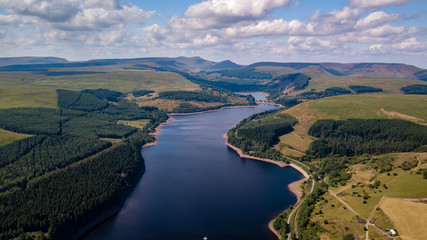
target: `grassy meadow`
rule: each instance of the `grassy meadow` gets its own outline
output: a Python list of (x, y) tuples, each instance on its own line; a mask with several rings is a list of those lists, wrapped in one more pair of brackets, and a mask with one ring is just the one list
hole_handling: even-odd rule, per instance
[(2, 146), (10, 143), (14, 141), (18, 140), (32, 136), (32, 135), (23, 134), (17, 133), (12, 132), (0, 129), (0, 146)]
[(42, 107), (55, 108), (57, 99), (56, 89), (61, 89), (78, 90), (104, 88), (117, 91), (128, 92), (139, 89), (148, 89), (156, 91), (183, 90), (196, 90), (200, 87), (178, 74), (169, 72), (153, 72), (135, 71), (133, 72), (118, 72), (112, 73), (90, 74), (67, 75), (61, 76), (46, 76), (42, 74), (23, 72), (4, 72), (0, 73), (0, 108), (29, 107)]
[(321, 239), (332, 239), (341, 240), (343, 235), (350, 233), (356, 234), (360, 239), (364, 237), (365, 233), (363, 229), (365, 224), (359, 220), (354, 213), (347, 209), (346, 209), (344, 205), (327, 192), (323, 197), (325, 198), (317, 203), (313, 212), (313, 216), (311, 220), (319, 223), (326, 231), (319, 233)]
[[(57, 94), (56, 89), (61, 89), (78, 90), (103, 88), (123, 92), (128, 92), (139, 89), (147, 89), (155, 91), (192, 90), (198, 90), (199, 86), (189, 81), (181, 75), (170, 72), (138, 71), (130, 71), (126, 72), (114, 72), (106, 73), (51, 76), (29, 72), (0, 72), (0, 109), (25, 107), (36, 108), (57, 108)], [(0, 131), (0, 145), (4, 145), (19, 139), (27, 137), (28, 135), (13, 133), (5, 131)], [(137, 127), (142, 127), (147, 123), (137, 122), (131, 122), (130, 125)]]
[(320, 119), (328, 119), (343, 120), (351, 118), (361, 118), (365, 119), (376, 118), (392, 118), (408, 120), (420, 124), (427, 124), (427, 95), (421, 95), (382, 94), (373, 94), (371, 95), (366, 94), (362, 95), (346, 95), (331, 97), (304, 102), (283, 112), (294, 116), (299, 121), (294, 127), (294, 131), (286, 135), (280, 137), (280, 143), (275, 147), (286, 155), (300, 156), (302, 152), (306, 151), (314, 138), (308, 135), (308, 130), (310, 126)]
[(427, 235), (427, 214), (419, 214), (422, 213), (427, 213), (427, 204), (423, 203), (413, 202), (407, 200), (396, 198), (385, 198), (380, 206), (383, 210), (392, 220), (396, 226), (398, 230), (400, 237), (404, 240), (420, 240), (424, 239)]
[(305, 88), (308, 89), (325, 90), (326, 88), (335, 87), (340, 87), (348, 89), (349, 85), (361, 85), (379, 88), (383, 89), (384, 92), (389, 93), (401, 93), (400, 89), (406, 86), (416, 84), (423, 84), (427, 85), (425, 81), (405, 79), (393, 78), (369, 77), (359, 77), (339, 76), (316, 74), (310, 74), (311, 78), (309, 85)]
[[(424, 169), (423, 163), (427, 158), (427, 153), (420, 153), (411, 152), (407, 153), (394, 153), (374, 156), (367, 160), (362, 156), (359, 157), (361, 163), (351, 166), (352, 178), (346, 186), (332, 187), (329, 189), (336, 194), (354, 210), (363, 217), (368, 218), (370, 215), (374, 224), (381, 229), (398, 229), (401, 239), (423, 239), (419, 237), (426, 235), (425, 229), (421, 229), (420, 221), (425, 226), (426, 221), (425, 216), (420, 212), (426, 212), (425, 208), (426, 204), (408, 201), (407, 199), (412, 199), (427, 198), (427, 179), (423, 179), (422, 174), (418, 174), (420, 169)], [(323, 197), (327, 200), (317, 204), (314, 211), (315, 216), (311, 219), (323, 224), (326, 219), (329, 223), (321, 226), (328, 230), (327, 233), (322, 233), (326, 239), (338, 239), (347, 232), (342, 230), (346, 228), (356, 231), (347, 225), (359, 226), (356, 230), (360, 231), (364, 227), (364, 223), (352, 221), (355, 215), (344, 208), (342, 204), (328, 194)], [(382, 235), (374, 228), (369, 227), (369, 239), (384, 239), (384, 235)], [(386, 165), (390, 165), (393, 168), (387, 172), (380, 172), (377, 170)], [(368, 186), (376, 181), (382, 182), (378, 188)], [(406, 162), (415, 167), (406, 170), (402, 169)], [(365, 236), (358, 233), (359, 237)]]

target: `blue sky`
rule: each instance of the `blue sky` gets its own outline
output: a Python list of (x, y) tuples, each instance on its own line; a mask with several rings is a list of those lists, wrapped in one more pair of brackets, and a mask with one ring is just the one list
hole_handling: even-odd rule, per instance
[(174, 57), (179, 56), (199, 56), (208, 60), (219, 61), (227, 59), (243, 64), (264, 61), (295, 62), (394, 62), (405, 63), (427, 68), (427, 0), (421, 0), (305, 0), (182, 0), (178, 1), (166, 0), (149, 1), (145, 0), (0, 0), (0, 57), (25, 56), (53, 56), (64, 57), (70, 60), (84, 60), (98, 58), (124, 58), (162, 56)]

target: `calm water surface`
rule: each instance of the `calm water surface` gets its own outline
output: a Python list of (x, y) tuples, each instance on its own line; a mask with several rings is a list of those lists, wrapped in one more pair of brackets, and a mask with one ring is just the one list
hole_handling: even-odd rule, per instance
[(159, 240), (199, 240), (206, 236), (211, 240), (244, 239), (276, 239), (267, 227), (268, 222), (291, 204), (295, 203), (296, 199), (287, 189), (288, 184), (301, 178), (302, 174), (291, 168), (281, 168), (275, 165), (254, 160), (242, 159), (225, 145), (224, 133), (242, 119), (255, 113), (277, 108), (272, 105), (262, 104), (256, 107), (229, 108), (214, 112), (183, 116), (174, 116), (175, 120), (162, 128), (162, 134), (158, 136), (159, 144), (141, 150), (145, 160), (146, 172), (128, 198), (118, 215), (95, 229), (84, 238), (85, 240), (126, 239)]

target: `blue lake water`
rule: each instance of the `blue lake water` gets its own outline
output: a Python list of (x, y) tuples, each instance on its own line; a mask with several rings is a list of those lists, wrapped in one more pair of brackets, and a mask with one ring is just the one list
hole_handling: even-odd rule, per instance
[(288, 184), (302, 178), (301, 174), (292, 168), (281, 168), (272, 164), (254, 160), (242, 159), (232, 150), (227, 147), (223, 135), (242, 119), (259, 112), (278, 108), (274, 105), (262, 104), (257, 107), (228, 108), (213, 112), (192, 115), (176, 116), (172, 123), (163, 127), (161, 135), (157, 136), (159, 141), (157, 145), (142, 149), (142, 154), (145, 160), (146, 171), (126, 201), (118, 215), (97, 227), (84, 237), (85, 240), (126, 239), (161, 240), (180, 240), (201, 239), (206, 235), (209, 240), (246, 239), (244, 240), (276, 239), (267, 226), (268, 222), (291, 204), (296, 203), (296, 198), (287, 188)]

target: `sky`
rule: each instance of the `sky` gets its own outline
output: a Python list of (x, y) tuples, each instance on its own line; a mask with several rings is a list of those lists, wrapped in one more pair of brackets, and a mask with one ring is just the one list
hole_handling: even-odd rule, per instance
[(0, 0), (0, 57), (33, 56), (50, 56), (63, 57), (74, 61), (105, 58), (114, 58), (199, 56), (207, 60), (220, 61), (228, 59), (241, 64), (247, 64), (264, 61), (289, 62), (393, 62), (410, 64), (427, 69), (427, 0), (203, 0), (68, 0)]

